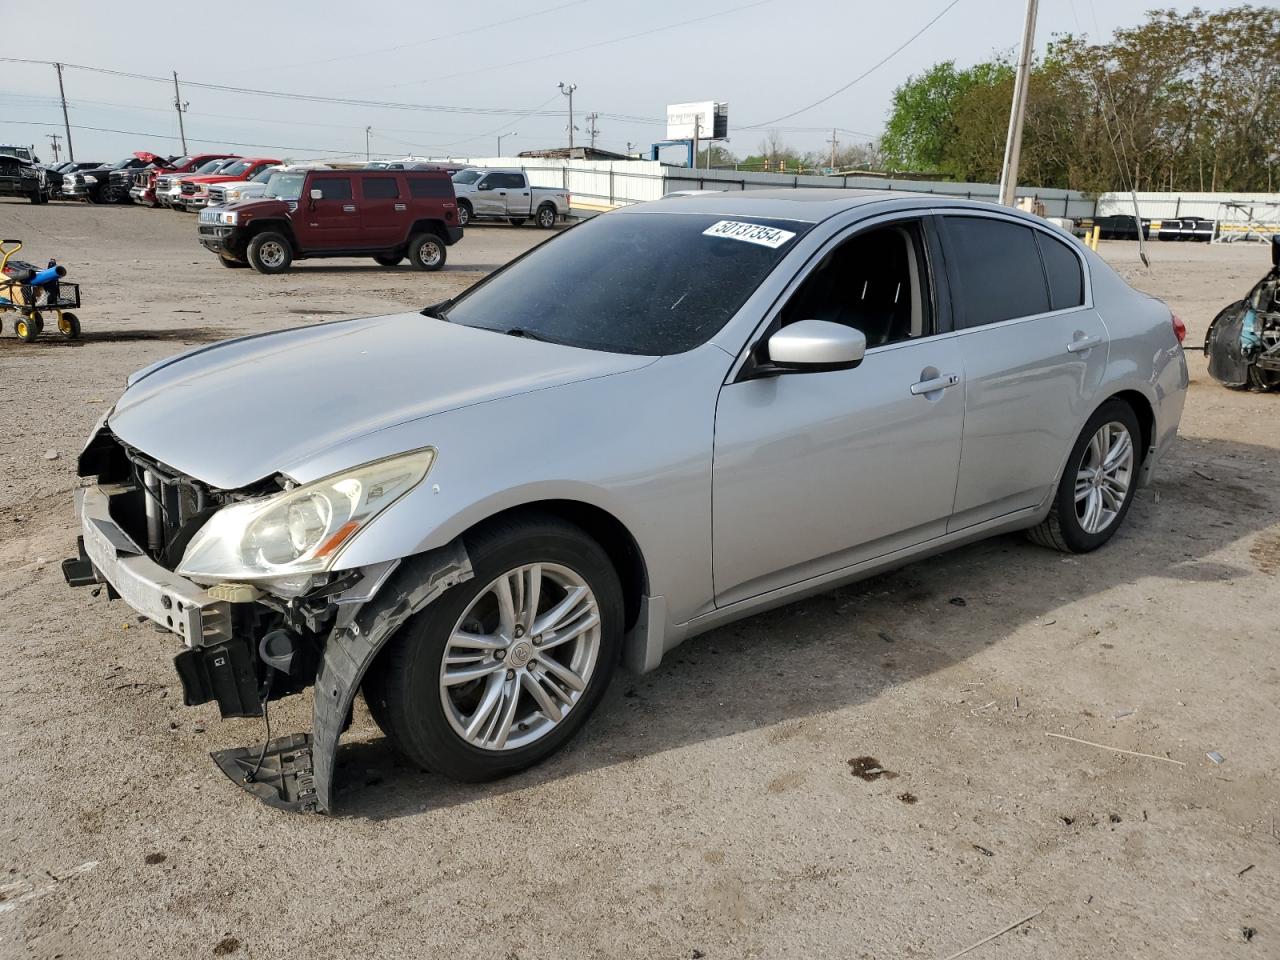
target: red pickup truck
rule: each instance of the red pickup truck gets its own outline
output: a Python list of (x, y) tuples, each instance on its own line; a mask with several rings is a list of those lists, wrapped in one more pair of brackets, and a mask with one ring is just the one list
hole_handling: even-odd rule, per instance
[(249, 180), (268, 167), (282, 165), (282, 160), (267, 158), (245, 158), (220, 170), (215, 174), (183, 178), (181, 182), (181, 194), (173, 200), (174, 209), (185, 209), (190, 213), (207, 206), (209, 202), (209, 184)]
[(143, 203), (154, 208), (160, 205), (155, 192), (157, 176), (163, 175), (176, 175), (194, 172), (210, 160), (217, 160), (237, 156), (231, 153), (209, 153), (182, 157), (169, 164), (159, 161), (154, 165), (135, 174), (133, 186), (129, 189), (129, 195), (135, 203)]
[(272, 174), (261, 197), (199, 211), (198, 242), (217, 254), (225, 267), (251, 267), (264, 274), (283, 273), (295, 259), (370, 256), (382, 266), (395, 266), (408, 257), (415, 269), (438, 271), (446, 262), (446, 248), (463, 238), (452, 182), (446, 170), (425, 166), (403, 170), (286, 168)]

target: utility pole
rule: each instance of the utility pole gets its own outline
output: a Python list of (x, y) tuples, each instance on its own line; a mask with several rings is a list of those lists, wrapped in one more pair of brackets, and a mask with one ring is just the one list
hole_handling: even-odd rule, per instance
[(837, 134), (837, 130), (833, 128), (832, 137), (829, 142), (831, 145), (831, 159), (830, 166), (833, 173), (836, 168), (836, 157), (838, 145)]
[(54, 158), (54, 164), (56, 165), (59, 161), (60, 149), (59, 142), (62, 138), (58, 135), (54, 134), (46, 135), (51, 142), (51, 146)]
[(501, 142), (504, 137), (512, 137), (517, 135), (515, 131), (504, 134), (497, 135), (497, 157), (503, 157)]
[(571, 152), (574, 146), (574, 124), (573, 95), (577, 88), (577, 84), (560, 82), (559, 85), (560, 92), (568, 97), (569, 105), (569, 123), (568, 127), (569, 141), (569, 148)]
[(697, 169), (698, 165), (698, 160), (699, 146), (701, 127), (701, 118), (697, 117), (694, 121), (694, 135), (692, 145), (692, 169)]
[(587, 119), (589, 123), (588, 130), (590, 137), (590, 147), (594, 150), (596, 143), (596, 139), (598, 135), (597, 121), (599, 116), (598, 112), (593, 112), (587, 115)]
[(371, 158), (370, 153), (370, 146), (371, 126), (366, 126), (365, 132), (366, 134), (366, 160), (368, 163)]
[(188, 154), (187, 143), (185, 137), (185, 129), (183, 115), (190, 104), (182, 101), (178, 82), (178, 76), (175, 70), (173, 75), (175, 94), (174, 106), (177, 111), (178, 115), (183, 156)]
[(70, 160), (74, 161), (74, 150), (71, 137), (65, 93), (63, 84), (62, 63), (54, 63), (58, 79), (62, 111), (64, 118), (64, 129), (67, 143), (67, 147)]
[(1015, 206), (1019, 160), (1025, 110), (1027, 100), (1029, 75), (1033, 53), (1038, 0), (1027, 0), (1023, 38), (1017, 70), (1000, 184), (1000, 204), (1008, 206)]

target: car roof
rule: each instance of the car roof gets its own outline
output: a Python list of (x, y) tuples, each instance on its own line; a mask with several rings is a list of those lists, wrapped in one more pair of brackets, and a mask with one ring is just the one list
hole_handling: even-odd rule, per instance
[(856, 208), (882, 206), (896, 209), (933, 206), (964, 207), (987, 212), (1000, 212), (1032, 220), (1038, 219), (1010, 207), (940, 195), (876, 189), (802, 188), (735, 190), (665, 198), (658, 204), (639, 204), (618, 209), (616, 213), (689, 213), (731, 217), (735, 216), (817, 223)]

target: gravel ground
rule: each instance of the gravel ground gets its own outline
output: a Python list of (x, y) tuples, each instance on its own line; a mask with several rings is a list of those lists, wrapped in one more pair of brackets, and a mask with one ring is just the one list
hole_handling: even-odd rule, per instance
[[(1036, 917), (972, 953), (984, 958), (1280, 957), (1279, 661), (1274, 626), (1280, 620), (1279, 397), (1227, 391), (1209, 380), (1198, 352), (1180, 442), (1155, 485), (1140, 493), (1124, 529), (1104, 551), (1073, 559), (1004, 536), (724, 628), (686, 644), (652, 675), (619, 677), (583, 736), (543, 767), (491, 786), (459, 786), (397, 764), (361, 705), (341, 753), (339, 815), (329, 818), (279, 814), (239, 791), (208, 761), (208, 751), (261, 740), (260, 721), (219, 721), (215, 705), (184, 709), (170, 661), (177, 648), (120, 605), (65, 587), (56, 562), (73, 551), (74, 453), (132, 370), (194, 343), (336, 317), (415, 308), (459, 290), (545, 236), (532, 228), (476, 227), (435, 276), (358, 261), (305, 262), (284, 278), (224, 269), (194, 243), (192, 218), (160, 210), (0, 202), (0, 234), (23, 236), (31, 260), (56, 256), (84, 286), (83, 341), (17, 342), (9, 316), (0, 345), (4, 424), (0, 431), (0, 846), (0, 957), (436, 957), (536, 958), (945, 957), (1034, 913)], [(1194, 346), (1217, 308), (1241, 295), (1267, 267), (1263, 248), (1156, 243), (1150, 272), (1138, 266), (1133, 244), (1103, 246), (1135, 285), (1166, 298), (1187, 321)], [(309, 728), (309, 696), (273, 708), (276, 732)], [(1118, 754), (1045, 734), (1063, 734), (1157, 757)]]

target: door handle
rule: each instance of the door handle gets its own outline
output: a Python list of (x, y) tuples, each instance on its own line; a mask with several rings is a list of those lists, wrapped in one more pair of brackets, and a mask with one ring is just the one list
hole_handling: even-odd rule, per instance
[(499, 191), (499, 195), (502, 196), (507, 196), (506, 191)]
[(353, 204), (343, 204), (343, 212), (356, 212), (357, 207)]
[(959, 375), (953, 374), (946, 374), (935, 378), (914, 383), (910, 387), (910, 394), (918, 396), (943, 390), (956, 385), (961, 381)]
[(1094, 336), (1096, 337), (1085, 337), (1078, 339), (1072, 341), (1066, 348), (1068, 353), (1079, 353), (1087, 351), (1100, 344), (1104, 341), (1102, 337)]

